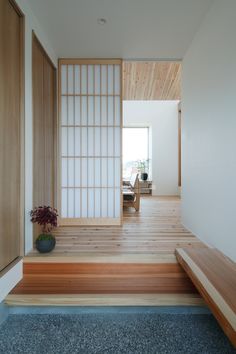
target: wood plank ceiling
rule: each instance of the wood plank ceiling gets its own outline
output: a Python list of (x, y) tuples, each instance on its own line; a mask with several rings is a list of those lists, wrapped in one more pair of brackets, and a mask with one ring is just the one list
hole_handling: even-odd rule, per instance
[(181, 62), (159, 62), (129, 61), (124, 61), (123, 66), (123, 100), (181, 100)]

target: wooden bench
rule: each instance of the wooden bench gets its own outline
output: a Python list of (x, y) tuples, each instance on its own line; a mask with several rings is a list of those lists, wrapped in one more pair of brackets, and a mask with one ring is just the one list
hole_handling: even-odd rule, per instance
[(222, 328), (235, 347), (236, 347), (236, 264), (216, 249), (204, 248), (195, 249), (193, 248), (180, 248), (175, 250), (177, 259), (188, 275), (208, 305)]
[(139, 211), (140, 205), (140, 190), (138, 174), (134, 173), (136, 174), (132, 174), (130, 181), (124, 185), (123, 186), (123, 206), (126, 207), (134, 207), (136, 211)]

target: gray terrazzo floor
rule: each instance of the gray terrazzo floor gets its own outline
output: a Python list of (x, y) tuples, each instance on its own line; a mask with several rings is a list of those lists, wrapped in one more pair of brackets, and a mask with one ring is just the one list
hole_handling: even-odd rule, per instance
[(7, 319), (0, 327), (0, 354), (16, 354), (20, 353), (27, 354), (74, 354), (78, 353), (123, 354), (129, 353), (158, 354), (188, 354), (192, 353), (213, 354), (227, 354), (236, 353), (211, 314), (169, 314), (147, 313), (94, 313), (72, 315), (52, 314), (9, 315)]

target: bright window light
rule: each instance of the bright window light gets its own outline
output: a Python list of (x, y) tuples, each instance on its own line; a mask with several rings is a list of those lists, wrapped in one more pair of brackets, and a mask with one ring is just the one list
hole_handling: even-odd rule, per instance
[[(138, 161), (144, 161), (148, 162), (149, 158), (149, 127), (124, 127), (123, 130), (123, 178), (129, 178), (133, 172), (138, 172)], [(147, 172), (149, 171), (144, 171)]]

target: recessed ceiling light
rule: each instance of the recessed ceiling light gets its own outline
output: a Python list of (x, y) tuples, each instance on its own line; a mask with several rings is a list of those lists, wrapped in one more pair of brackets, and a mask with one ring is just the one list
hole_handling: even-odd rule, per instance
[(100, 18), (97, 20), (98, 24), (103, 25), (105, 25), (107, 22), (108, 21), (104, 18)]

